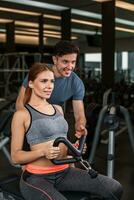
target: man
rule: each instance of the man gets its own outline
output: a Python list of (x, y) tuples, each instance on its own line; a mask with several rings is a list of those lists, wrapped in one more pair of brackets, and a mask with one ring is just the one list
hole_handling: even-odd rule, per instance
[[(85, 89), (82, 80), (72, 71), (75, 69), (77, 58), (79, 54), (79, 49), (76, 45), (69, 41), (59, 41), (55, 46), (54, 50), (54, 54), (52, 58), (54, 63), (52, 67), (55, 77), (55, 83), (54, 90), (49, 101), (50, 103), (54, 104), (63, 105), (68, 99), (72, 98), (72, 102), (75, 120), (75, 129), (76, 131), (75, 136), (79, 138), (81, 137), (81, 135), (85, 133), (86, 129), (85, 130), (86, 120), (84, 110), (83, 100), (85, 92)], [(21, 109), (23, 106), (23, 101), (25, 90), (27, 83), (27, 77), (26, 77), (20, 90), (16, 103), (16, 109)]]

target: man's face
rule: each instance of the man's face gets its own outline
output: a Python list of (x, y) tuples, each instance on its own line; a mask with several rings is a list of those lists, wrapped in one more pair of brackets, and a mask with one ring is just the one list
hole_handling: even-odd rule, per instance
[(77, 54), (75, 53), (71, 54), (67, 54), (62, 56), (54, 56), (53, 58), (54, 62), (54, 66), (56, 67), (57, 72), (59, 75), (60, 76), (64, 77), (68, 77), (70, 76), (72, 71), (74, 70), (76, 63), (77, 58)]

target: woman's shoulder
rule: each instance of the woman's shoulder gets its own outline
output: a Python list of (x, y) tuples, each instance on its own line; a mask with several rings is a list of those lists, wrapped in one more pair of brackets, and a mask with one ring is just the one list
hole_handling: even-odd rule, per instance
[(59, 105), (53, 104), (54, 107), (62, 114), (63, 114), (63, 110), (61, 106)]
[(23, 119), (23, 118), (28, 116), (29, 113), (28, 112), (26, 108), (25, 107), (16, 111), (15, 112), (13, 116), (13, 117), (18, 119), (19, 120)]

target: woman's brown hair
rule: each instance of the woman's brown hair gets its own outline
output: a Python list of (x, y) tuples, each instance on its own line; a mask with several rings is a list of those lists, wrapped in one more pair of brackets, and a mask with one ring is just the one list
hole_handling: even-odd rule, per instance
[[(52, 71), (53, 73), (52, 68), (50, 68), (47, 64), (43, 63), (35, 63), (35, 65), (34, 63), (30, 69), (28, 76), (28, 84), (29, 82), (29, 81), (33, 81), (37, 78), (38, 74), (44, 71)], [(29, 86), (29, 83), (26, 88), (25, 94), (24, 97), (24, 102), (23, 100), (24, 105), (28, 103), (30, 100), (32, 92), (32, 90)]]

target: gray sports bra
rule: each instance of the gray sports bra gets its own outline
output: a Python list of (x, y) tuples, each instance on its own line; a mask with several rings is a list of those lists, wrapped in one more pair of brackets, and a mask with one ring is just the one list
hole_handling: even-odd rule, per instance
[(52, 115), (48, 115), (40, 112), (28, 104), (24, 107), (29, 111), (31, 119), (30, 120), (30, 124), (28, 129), (26, 133), (27, 142), (30, 146), (48, 141), (56, 139), (58, 137), (67, 137), (68, 128), (68, 124), (66, 120), (64, 119), (63, 115), (59, 112), (57, 108), (53, 106), (55, 113)]

